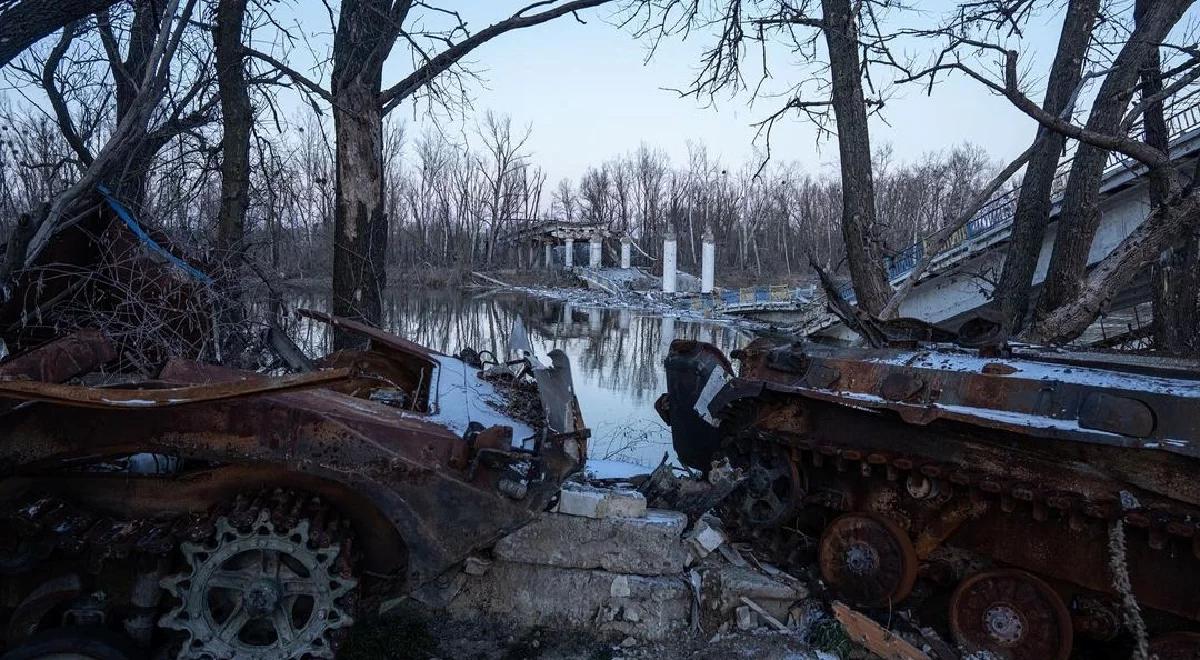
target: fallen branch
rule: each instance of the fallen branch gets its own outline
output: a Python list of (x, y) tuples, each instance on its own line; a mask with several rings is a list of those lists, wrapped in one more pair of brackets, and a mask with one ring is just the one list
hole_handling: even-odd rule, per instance
[(510, 287), (510, 285), (504, 282), (499, 280), (475, 271), (470, 271), (472, 275), (483, 280), (497, 285), (503, 287)]

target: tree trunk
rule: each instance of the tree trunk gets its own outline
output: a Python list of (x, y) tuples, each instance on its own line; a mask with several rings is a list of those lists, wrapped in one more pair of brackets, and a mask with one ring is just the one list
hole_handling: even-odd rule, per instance
[(221, 178), (221, 199), (218, 219), (217, 242), (222, 258), (236, 271), (244, 250), (245, 218), (249, 202), (250, 152), (249, 145), (253, 116), (247, 87), (241, 38), (247, 0), (219, 0), (215, 36), (215, 58), (223, 121)]
[[(384, 271), (385, 245), (377, 239), (387, 234), (383, 209), (382, 134), (382, 111), (377, 99), (379, 86), (357, 83), (344, 85), (335, 93), (334, 111), (336, 142), (336, 193), (333, 278), (333, 314), (377, 324), (381, 319), (381, 290), (386, 278)], [(335, 333), (335, 348), (345, 348), (360, 343), (359, 338), (343, 333)]]
[[(1079, 298), (1086, 278), (1088, 257), (1101, 219), (1099, 190), (1109, 151), (1081, 142), (1073, 161), (1058, 223), (1058, 230), (1049, 267), (1037, 307), (1037, 317), (1050, 317), (1057, 308), (1074, 302)], [(1086, 127), (1091, 131), (1103, 134), (1115, 134), (1129, 103), (1142, 66), (1151, 50), (1156, 49), (1193, 0), (1155, 0), (1142, 15), (1130, 37), (1117, 56), (1094, 101)], [(1045, 326), (1039, 332), (1053, 331), (1050, 326)]]
[[(1200, 242), (1196, 233), (1196, 220), (1187, 219), (1175, 242), (1161, 252), (1152, 272), (1154, 329), (1153, 340), (1155, 348), (1179, 355), (1194, 355), (1200, 352)], [(1166, 152), (1169, 146), (1169, 130), (1165, 118), (1164, 103), (1160, 100), (1148, 104), (1143, 117), (1146, 144)], [(1155, 47), (1148, 55), (1140, 73), (1142, 84), (1141, 96), (1144, 100), (1162, 91), (1163, 83), (1159, 50)], [(1167, 183), (1163, 177), (1151, 174), (1148, 187), (1151, 209), (1161, 207), (1167, 200)], [(1134, 10), (1138, 21), (1151, 4), (1146, 0), (1138, 0)]]
[(837, 124), (842, 190), (842, 232), (847, 252), (847, 261), (857, 298), (857, 305), (872, 314), (877, 314), (887, 302), (891, 292), (884, 264), (884, 248), (876, 216), (872, 162), (866, 106), (861, 84), (857, 19), (852, 11), (850, 0), (822, 0), (824, 32), (829, 52), (833, 106)]
[(1021, 339), (1034, 342), (1068, 342), (1082, 334), (1115, 295), (1132, 280), (1139, 270), (1151, 263), (1164, 247), (1174, 239), (1185, 224), (1193, 223), (1200, 210), (1200, 202), (1195, 195), (1180, 196), (1181, 191), (1177, 189), (1168, 193), (1166, 203), (1153, 210), (1144, 222), (1140, 225), (1091, 271), (1076, 300), (1056, 309), (1048, 316), (1037, 319), (1037, 323), (1025, 332)]
[[(407, 9), (393, 7), (389, 0), (345, 0), (342, 4), (333, 50), (332, 94), (336, 141), (335, 160), (335, 206), (332, 308), (334, 314), (375, 324), (380, 323), (382, 315), (382, 290), (386, 283), (385, 273), (387, 222), (384, 210), (383, 135), (383, 112), (380, 100), (383, 64), (391, 50)], [(344, 331), (334, 329), (334, 349), (348, 348), (361, 343), (361, 339)]]
[[(1029, 305), (1033, 277), (1040, 253), (1045, 227), (1049, 218), (1055, 176), (1065, 140), (1064, 136), (1041, 127), (1037, 133), (1044, 140), (1034, 151), (1026, 168), (1016, 208), (1002, 273), (993, 296), (993, 306), (999, 310), (1008, 334), (1015, 335), (1023, 328)], [(1072, 0), (1068, 7), (1061, 33), (1057, 52), (1050, 73), (1042, 109), (1057, 115), (1064, 111), (1081, 79), (1082, 68), (1099, 8), (1099, 0)]]

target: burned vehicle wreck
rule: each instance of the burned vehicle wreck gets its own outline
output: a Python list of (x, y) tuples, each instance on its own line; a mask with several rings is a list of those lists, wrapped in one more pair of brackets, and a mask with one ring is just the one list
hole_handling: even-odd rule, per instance
[(1162, 660), (1200, 656), (1200, 480), (1200, 375), (1191, 364), (1168, 360), (1007, 348), (1003, 356), (942, 345), (901, 349), (844, 348), (760, 339), (732, 355), (741, 364), (737, 374), (719, 349), (704, 343), (676, 340), (666, 361), (668, 392), (659, 400), (658, 411), (672, 427), (675, 450), (683, 464), (706, 473), (716, 460), (727, 458), (746, 473), (745, 482), (725, 503), (727, 517), (787, 566), (810, 566), (835, 598), (894, 621), (893, 610), (905, 607), (925, 624), (947, 628), (962, 651), (1020, 660), (1128, 656), (1139, 640)]
[(116, 356), (101, 333), (81, 331), (0, 363), (0, 401), (4, 439), (0, 502), (5, 538), (0, 543), (6, 658), (44, 657), (65, 651), (103, 659), (167, 654), (183, 658), (277, 658), (332, 657), (353, 620), (410, 591), (545, 510), (564, 479), (583, 465), (587, 440), (565, 356), (552, 355), (553, 367), (526, 356), (484, 370), (356, 322), (305, 311), (307, 317), (354, 332), (367, 342), (363, 350), (341, 350), (318, 360), (312, 372), (270, 377), (178, 359), (169, 361), (155, 380), (100, 387), (75, 384)]

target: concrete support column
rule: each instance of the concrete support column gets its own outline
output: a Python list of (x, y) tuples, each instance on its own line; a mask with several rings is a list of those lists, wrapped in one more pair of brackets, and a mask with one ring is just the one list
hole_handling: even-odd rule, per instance
[(574, 264), (574, 239), (568, 237), (565, 241), (565, 253), (564, 266), (567, 270), (573, 268)]
[(623, 269), (631, 269), (631, 247), (632, 239), (628, 237), (621, 237), (621, 263), (620, 267)]
[(548, 270), (553, 268), (553, 244), (549, 241), (544, 242), (544, 250), (545, 268)]
[(714, 287), (715, 269), (715, 243), (714, 238), (710, 229), (706, 229), (703, 235), (702, 242), (702, 255), (701, 288), (701, 293), (711, 293)]
[(663, 262), (662, 291), (665, 293), (675, 293), (677, 290), (677, 245), (676, 238), (673, 231), (669, 231), (664, 238), (663, 247)]
[(602, 239), (598, 236), (594, 236), (590, 238), (589, 268), (594, 269), (599, 269), (602, 264)]

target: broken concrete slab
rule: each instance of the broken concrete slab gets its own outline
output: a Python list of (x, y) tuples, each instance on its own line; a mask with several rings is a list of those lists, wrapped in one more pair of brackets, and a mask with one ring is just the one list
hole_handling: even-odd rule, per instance
[(560, 491), (558, 504), (555, 510), (559, 513), (590, 518), (605, 518), (616, 517), (631, 518), (644, 516), (647, 509), (646, 499), (641, 493), (631, 488), (599, 488), (568, 482)]
[(702, 517), (687, 534), (685, 539), (692, 546), (692, 550), (698, 559), (702, 559), (726, 542), (726, 536), (709, 517)]
[(795, 602), (808, 596), (807, 591), (800, 583), (788, 583), (760, 573), (751, 568), (723, 565), (702, 571), (704, 599), (710, 609), (726, 615), (747, 604), (741, 599), (748, 598), (776, 619), (786, 620), (789, 608)]
[(549, 626), (617, 633), (645, 639), (663, 639), (687, 629), (691, 603), (691, 593), (684, 580), (678, 577), (615, 574), (608, 571), (542, 566), (497, 560), (485, 575), (469, 577), (449, 602), (448, 611), (464, 613), (481, 611), (522, 626)]
[(494, 548), (494, 555), (499, 559), (512, 562), (584, 569), (604, 569), (612, 572), (645, 575), (661, 575), (683, 572), (688, 554), (680, 537), (687, 523), (686, 515), (674, 511), (648, 510), (644, 517), (587, 518), (551, 512), (542, 514), (531, 523), (500, 540)]

